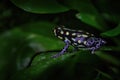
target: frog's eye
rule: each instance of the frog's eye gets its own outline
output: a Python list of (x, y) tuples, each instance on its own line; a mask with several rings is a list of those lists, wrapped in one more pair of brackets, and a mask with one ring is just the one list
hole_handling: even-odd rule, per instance
[(61, 34), (65, 34), (64, 33), (61, 27), (57, 27), (54, 29), (54, 33), (56, 37), (57, 36)]
[(61, 30), (62, 32), (61, 28), (57, 28), (56, 31), (57, 34), (60, 34)]

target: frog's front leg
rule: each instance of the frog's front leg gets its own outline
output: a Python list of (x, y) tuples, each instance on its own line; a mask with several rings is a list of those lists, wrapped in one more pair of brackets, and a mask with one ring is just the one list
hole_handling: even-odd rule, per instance
[(69, 45), (69, 40), (66, 40), (64, 41), (66, 45), (65, 46), (60, 53), (56, 54), (51, 57), (56, 58), (64, 54), (68, 48), (70, 44)]
[(79, 50), (79, 47), (84, 47), (84, 45), (78, 45), (82, 43), (83, 43), (85, 38), (81, 36), (82, 37), (76, 37), (74, 43), (76, 43), (76, 45), (74, 47), (73, 52), (75, 52)]

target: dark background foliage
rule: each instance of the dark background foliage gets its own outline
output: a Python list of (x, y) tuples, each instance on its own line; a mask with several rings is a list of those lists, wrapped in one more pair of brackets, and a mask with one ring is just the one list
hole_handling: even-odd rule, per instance
[[(51, 80), (49, 79), (56, 80), (120, 80), (120, 71), (119, 73), (120, 61), (119, 57), (120, 55), (120, 4), (120, 0), (1, 0), (0, 3), (0, 80)], [(77, 52), (71, 52), (72, 46), (65, 55), (55, 58), (51, 58), (51, 56), (59, 52), (63, 47), (64, 43), (55, 37), (53, 33), (53, 28), (58, 25), (64, 25), (69, 28), (74, 29), (81, 29), (89, 32), (95, 34), (95, 35), (104, 39), (107, 41), (107, 44), (100, 49), (95, 52), (95, 54), (92, 54), (88, 51), (83, 51), (81, 50)]]

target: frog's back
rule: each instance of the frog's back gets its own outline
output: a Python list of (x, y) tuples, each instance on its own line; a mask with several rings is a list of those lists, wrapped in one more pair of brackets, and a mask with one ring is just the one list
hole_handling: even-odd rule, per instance
[[(63, 27), (56, 27), (54, 30), (55, 35), (60, 39), (64, 41), (67, 40), (68, 40), (71, 45), (75, 47), (85, 47), (86, 40), (90, 37), (94, 36), (95, 35), (88, 33), (90, 32), (86, 32), (82, 30), (76, 30), (70, 29)], [(78, 39), (80, 40), (77, 40)]]

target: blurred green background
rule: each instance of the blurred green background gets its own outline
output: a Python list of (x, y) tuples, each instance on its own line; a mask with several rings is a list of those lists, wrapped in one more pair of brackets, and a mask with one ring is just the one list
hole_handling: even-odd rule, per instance
[[(0, 80), (51, 80), (49, 79), (56, 80), (120, 80), (120, 74), (119, 70), (120, 64), (120, 7), (120, 0), (0, 0)], [(59, 52), (63, 47), (64, 43), (55, 37), (53, 33), (53, 28), (58, 25), (64, 25), (69, 28), (76, 29), (81, 29), (89, 32), (95, 34), (95, 35), (104, 39), (107, 41), (107, 44), (93, 54), (88, 51), (83, 51), (81, 50), (77, 52), (69, 52), (70, 50), (64, 55), (57, 58), (51, 58), (51, 56)]]

